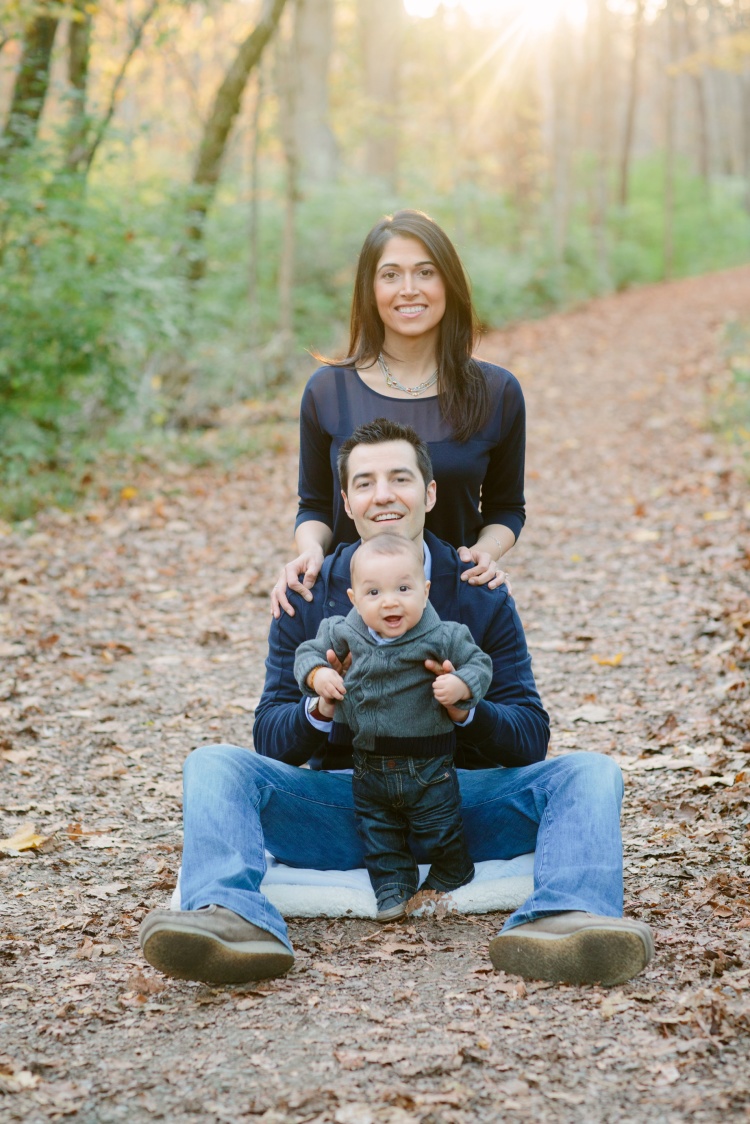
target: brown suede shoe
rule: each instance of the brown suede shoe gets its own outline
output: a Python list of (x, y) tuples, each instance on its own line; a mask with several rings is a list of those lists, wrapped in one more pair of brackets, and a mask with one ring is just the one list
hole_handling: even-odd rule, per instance
[(294, 961), (294, 954), (272, 934), (252, 924), (228, 909), (215, 905), (192, 911), (153, 910), (144, 919), (139, 930), (139, 941), (145, 957), (149, 963), (160, 971), (175, 978), (218, 984), (247, 982), (281, 975), (291, 967)]
[(639, 973), (650, 961), (655, 951), (650, 928), (644, 923), (624, 918), (616, 918), (575, 911), (550, 915), (521, 925), (493, 937), (488, 948), (494, 968), (529, 978), (576, 984), (599, 984), (609, 986), (623, 983)]

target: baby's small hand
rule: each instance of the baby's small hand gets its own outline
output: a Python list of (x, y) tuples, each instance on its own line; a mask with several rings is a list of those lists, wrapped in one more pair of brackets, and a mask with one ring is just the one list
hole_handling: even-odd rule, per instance
[(471, 697), (471, 693), (467, 685), (456, 674), (444, 674), (438, 676), (433, 683), (433, 691), (436, 699), (442, 706), (451, 706)]
[(308, 677), (308, 686), (323, 700), (333, 702), (343, 699), (346, 693), (346, 689), (341, 675), (331, 668), (319, 667)]

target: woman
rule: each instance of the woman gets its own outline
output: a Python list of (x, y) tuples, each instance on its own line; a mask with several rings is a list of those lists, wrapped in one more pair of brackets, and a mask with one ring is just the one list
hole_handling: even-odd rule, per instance
[(294, 614), (285, 593), (289, 587), (308, 600), (326, 554), (341, 542), (355, 541), (357, 532), (345, 513), (336, 475), (336, 457), (341, 444), (358, 425), (382, 416), (411, 425), (429, 445), (437, 486), (438, 503), (428, 515), (425, 527), (457, 548), (463, 561), (475, 563), (461, 579), (495, 588), (507, 577), (496, 562), (514, 545), (525, 520), (523, 489), (525, 442), (525, 406), (519, 383), (509, 371), (471, 357), (477, 326), (468, 281), (455, 248), (440, 227), (421, 211), (403, 210), (381, 220), (370, 230), (360, 253), (352, 303), (349, 350), (346, 359), (328, 360), (310, 377), (302, 397), (300, 423), (299, 507), (294, 538), (299, 555), (284, 567), (272, 592), (272, 609), (278, 619), (281, 610)]

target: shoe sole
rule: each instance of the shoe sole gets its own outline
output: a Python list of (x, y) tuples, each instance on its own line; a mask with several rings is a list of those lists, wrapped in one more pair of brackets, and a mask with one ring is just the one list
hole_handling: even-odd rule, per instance
[(539, 934), (514, 937), (513, 930), (495, 937), (489, 944), (490, 958), (495, 969), (533, 979), (574, 984), (599, 984), (603, 986), (612, 986), (623, 983), (637, 975), (650, 962), (652, 950), (642, 935), (632, 930), (599, 929), (591, 928), (567, 935)]
[(290, 969), (294, 962), (294, 955), (279, 944), (275, 946), (267, 941), (252, 941), (240, 943), (229, 943), (201, 929), (159, 927), (149, 933), (142, 946), (144, 956), (153, 967), (172, 978), (219, 984), (240, 983), (280, 976)]

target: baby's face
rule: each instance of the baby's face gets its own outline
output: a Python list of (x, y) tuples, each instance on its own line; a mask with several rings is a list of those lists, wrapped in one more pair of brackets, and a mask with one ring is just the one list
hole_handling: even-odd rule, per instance
[(352, 588), (348, 590), (349, 598), (367, 626), (384, 638), (399, 637), (418, 623), (423, 613), (427, 601), (430, 584), (425, 578), (422, 566), (406, 553), (393, 556), (376, 555), (356, 560), (352, 582)]

